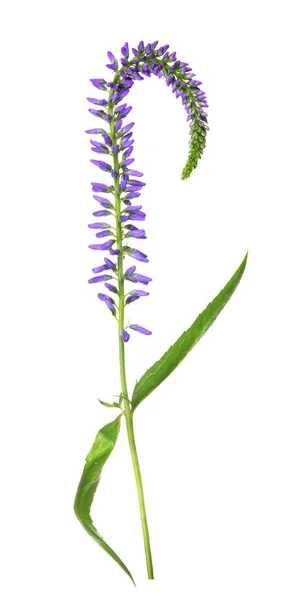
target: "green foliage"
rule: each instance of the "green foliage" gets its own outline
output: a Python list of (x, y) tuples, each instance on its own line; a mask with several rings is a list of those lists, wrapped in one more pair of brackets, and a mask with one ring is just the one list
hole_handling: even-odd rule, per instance
[(136, 384), (133, 392), (132, 401), (132, 406), (133, 410), (154, 390), (167, 378), (186, 356), (213, 323), (232, 295), (241, 279), (244, 272), (247, 260), (247, 254), (237, 270), (227, 284), (201, 314), (197, 318), (188, 330), (186, 330), (161, 358), (150, 368), (146, 372)]
[(189, 178), (192, 172), (197, 166), (199, 159), (201, 158), (206, 145), (206, 129), (204, 129), (204, 124), (198, 120), (198, 115), (197, 110), (195, 116), (193, 123), (190, 138), (189, 149), (189, 153), (187, 161), (185, 166), (182, 172), (181, 179), (184, 180)]
[(93, 523), (90, 513), (92, 503), (101, 475), (102, 469), (114, 448), (117, 440), (120, 428), (120, 416), (105, 426), (99, 431), (92, 446), (90, 451), (87, 456), (81, 479), (76, 494), (74, 506), (75, 514), (87, 532), (121, 567), (134, 583), (133, 577), (126, 566), (114, 551), (104, 540), (97, 530)]

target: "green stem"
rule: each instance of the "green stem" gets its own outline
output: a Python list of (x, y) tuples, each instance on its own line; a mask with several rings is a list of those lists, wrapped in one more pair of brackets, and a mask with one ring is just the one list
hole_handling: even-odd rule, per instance
[[(129, 401), (126, 377), (125, 358), (125, 349), (122, 337), (122, 333), (124, 329), (124, 314), (125, 302), (124, 285), (123, 262), (123, 248), (121, 214), (121, 206), (119, 184), (118, 177), (114, 181), (114, 190), (116, 218), (116, 231), (117, 247), (120, 252), (118, 256), (117, 267), (119, 304), (118, 309), (118, 332), (119, 352), (120, 372), (124, 409), (128, 439), (134, 472), (137, 490), (141, 521), (143, 536), (147, 570), (149, 579), (154, 579), (152, 558), (147, 518), (142, 480), (136, 445), (134, 433), (133, 416)], [(113, 120), (110, 124), (110, 135), (113, 145), (117, 143)], [(119, 160), (117, 154), (113, 156), (113, 165), (115, 170), (119, 173)], [(113, 117), (113, 108), (110, 103), (108, 113)]]

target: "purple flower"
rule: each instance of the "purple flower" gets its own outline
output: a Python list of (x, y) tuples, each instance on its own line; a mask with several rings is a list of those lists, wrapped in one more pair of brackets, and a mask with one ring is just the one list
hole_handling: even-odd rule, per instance
[(138, 177), (142, 177), (143, 175), (144, 174), (140, 172), (135, 170), (129, 170), (128, 174), (132, 176)]
[(102, 106), (106, 106), (107, 104), (107, 100), (105, 99), (100, 100), (95, 98), (88, 97), (87, 100), (88, 101), (94, 104)]
[(127, 159), (122, 161), (121, 165), (123, 166), (127, 166), (133, 163), (135, 159), (133, 158), (130, 159), (130, 158)]
[(148, 296), (149, 294), (150, 293), (144, 290), (134, 290), (133, 289), (132, 294), (139, 296), (139, 297), (144, 296)]
[(114, 128), (116, 133), (119, 133), (117, 132), (121, 129), (123, 122), (123, 121), (121, 118), (120, 120), (116, 122)]
[(129, 206), (128, 209), (125, 209), (126, 212), (131, 213), (136, 212), (141, 210), (142, 206), (143, 205), (139, 205), (135, 206), (135, 205), (133, 206)]
[(101, 293), (97, 294), (97, 295), (100, 300), (104, 301), (106, 305), (113, 314), (114, 315), (116, 314), (116, 310), (114, 306), (114, 300), (109, 296), (105, 294)]
[(107, 216), (113, 214), (110, 211), (106, 210), (98, 210), (100, 211), (96, 211), (92, 213), (93, 216), (98, 217)]
[(121, 335), (123, 340), (125, 343), (129, 341), (130, 337), (130, 334), (125, 330), (123, 330)]
[(95, 129), (91, 129), (84, 131), (88, 134), (103, 134), (104, 132), (104, 130), (100, 128), (93, 128)]
[(102, 90), (106, 90), (106, 81), (102, 78), (98, 79), (90, 79), (91, 83), (98, 89)]
[(96, 232), (96, 237), (99, 238), (107, 237), (113, 234), (112, 233), (110, 230), (103, 230), (101, 231), (97, 233)]
[(134, 273), (132, 276), (132, 277), (131, 281), (143, 284), (144, 285), (148, 285), (152, 280), (152, 278), (146, 276), (138, 273)]
[(122, 119), (126, 117), (132, 109), (131, 105), (130, 107), (128, 107), (121, 111), (120, 116)]
[(126, 150), (125, 150), (123, 154), (123, 158), (124, 160), (129, 157), (132, 153), (134, 148), (135, 147), (131, 146)]
[(152, 332), (141, 326), (136, 324), (132, 324), (128, 327), (136, 331), (145, 335), (151, 335), (152, 333)]
[(146, 254), (136, 249), (125, 246), (124, 250), (128, 255), (141, 262), (145, 262), (145, 263), (149, 262)]
[[(124, 103), (124, 104), (117, 106), (115, 110), (116, 113), (120, 113), (124, 111), (127, 105), (127, 103)], [(120, 118), (121, 120), (121, 117)]]
[(127, 58), (129, 55), (129, 46), (127, 42), (126, 42), (121, 49), (121, 54), (122, 52), (123, 57)]
[(131, 140), (126, 140), (121, 143), (121, 149), (125, 149), (132, 145), (133, 143), (134, 145), (134, 139), (129, 139)]
[(130, 123), (127, 125), (123, 127), (123, 130), (124, 134), (128, 133), (133, 127), (135, 123), (133, 122), (131, 123)]
[(102, 282), (107, 281), (107, 280), (113, 278), (109, 275), (99, 275), (97, 276), (92, 278), (88, 280), (88, 283), (92, 284), (93, 283), (98, 283)]
[(103, 140), (104, 138), (105, 144), (106, 144), (111, 146), (112, 144), (112, 140), (108, 134), (102, 134)]
[(112, 247), (113, 243), (114, 245), (114, 240), (109, 240), (101, 244), (95, 244), (89, 245), (89, 248), (95, 250), (107, 250)]
[(112, 191), (110, 187), (102, 183), (91, 182), (93, 192), (100, 192), (109, 193)]
[(95, 273), (99, 273), (105, 270), (107, 270), (107, 268), (108, 268), (106, 264), (102, 264), (104, 265), (101, 265), (92, 269), (92, 272)]
[(112, 53), (113, 52), (108, 51), (107, 54), (108, 57), (111, 63), (115, 63), (115, 64), (117, 63), (117, 59), (116, 58)]
[(136, 266), (132, 266), (128, 268), (125, 272), (124, 277), (127, 278), (135, 272), (136, 268)]
[(128, 185), (139, 188), (144, 187), (146, 184), (143, 182), (136, 180), (132, 179), (128, 179)]
[(116, 271), (116, 264), (108, 258), (106, 256), (105, 259), (104, 258), (106, 264), (108, 268), (113, 270)]
[(140, 211), (137, 211), (133, 213), (130, 213), (130, 220), (139, 221), (144, 221), (146, 217), (146, 214), (144, 212)]
[(135, 229), (130, 230), (127, 236), (128, 237), (133, 237), (137, 239), (146, 239), (146, 232), (142, 229), (135, 228)]
[(127, 77), (126, 79), (122, 79), (121, 82), (121, 86), (122, 86), (126, 89), (127, 87), (127, 89), (131, 88), (134, 84), (133, 80), (131, 78)]
[[(101, 142), (91, 141), (92, 151), (101, 154), (109, 154), (110, 163), (99, 160), (91, 160), (92, 164), (109, 174), (111, 180), (109, 184), (92, 182), (93, 193), (114, 194), (114, 203), (99, 195), (94, 197), (101, 205), (102, 209), (92, 213), (96, 217), (112, 216), (117, 220), (111, 223), (102, 222), (89, 224), (89, 228), (94, 229), (98, 238), (108, 237), (106, 242), (88, 246), (96, 250), (106, 250), (112, 256), (119, 256), (118, 265), (107, 257), (104, 264), (92, 270), (97, 274), (109, 270), (118, 281), (118, 288), (107, 282), (111, 275), (104, 274), (95, 276), (89, 281), (104, 281), (107, 289), (114, 294), (122, 292), (123, 288), (121, 268), (122, 262), (127, 255), (138, 261), (148, 263), (147, 255), (141, 251), (126, 245), (120, 251), (122, 234), (126, 244), (128, 238), (146, 239), (145, 230), (132, 224), (146, 220), (146, 215), (142, 210), (142, 205), (131, 205), (135, 198), (139, 198), (145, 183), (139, 180), (144, 176), (141, 171), (130, 168), (135, 159), (130, 157), (134, 151), (134, 141), (132, 131), (134, 123), (122, 124), (132, 108), (124, 101), (136, 80), (142, 80), (147, 76), (155, 75), (164, 80), (176, 98), (180, 97), (186, 112), (191, 136), (188, 162), (183, 171), (182, 178), (187, 178), (195, 167), (204, 150), (207, 127), (207, 115), (204, 110), (207, 105), (206, 95), (200, 88), (201, 83), (187, 64), (178, 60), (175, 52), (169, 52), (169, 45), (158, 47), (158, 41), (145, 44), (141, 40), (137, 48), (132, 49), (134, 56), (129, 65), (129, 47), (127, 41), (121, 48), (122, 55), (120, 69), (118, 61), (112, 52), (108, 51), (108, 58), (111, 63), (106, 66), (113, 71), (112, 81), (107, 83), (104, 78), (90, 80), (96, 88), (109, 92), (109, 99), (86, 98), (96, 107), (89, 109), (90, 113), (105, 120), (105, 129), (96, 128), (87, 130), (87, 133), (102, 135)], [(153, 279), (135, 272), (136, 268), (133, 266), (125, 269), (124, 280), (146, 285)], [(141, 290), (133, 290), (124, 297), (127, 306), (148, 293)], [(97, 296), (102, 299), (116, 317), (116, 310), (113, 299), (104, 294)], [(129, 327), (146, 335), (151, 335), (150, 331), (136, 324)], [(129, 340), (130, 335), (125, 328), (121, 334), (124, 342)], [(121, 214), (117, 212), (121, 204)]]
[(118, 289), (113, 285), (109, 283), (106, 283), (104, 284), (107, 289), (113, 293), (118, 294)]
[(88, 227), (94, 229), (105, 229), (109, 227), (109, 224), (107, 223), (102, 222), (98, 222), (96, 223), (88, 224)]
[[(114, 209), (114, 207), (112, 203), (107, 199), (103, 197), (95, 195), (92, 197), (97, 201), (105, 208), (109, 208)], [(98, 216), (100, 215), (95, 215)]]
[(109, 164), (103, 161), (99, 161), (91, 159), (90, 162), (95, 165), (99, 167), (101, 170), (111, 172), (112, 168)]
[(106, 145), (103, 144), (95, 141), (94, 140), (90, 140), (91, 144), (95, 147), (91, 148), (92, 150), (92, 151), (103, 154), (109, 154), (109, 150)]

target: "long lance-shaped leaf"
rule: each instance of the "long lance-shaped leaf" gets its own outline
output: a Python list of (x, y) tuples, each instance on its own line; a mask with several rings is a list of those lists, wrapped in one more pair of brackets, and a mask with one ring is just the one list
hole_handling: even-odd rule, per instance
[(98, 485), (103, 467), (115, 446), (119, 432), (121, 415), (105, 426), (98, 432), (93, 445), (86, 458), (85, 466), (82, 475), (76, 494), (74, 506), (75, 514), (87, 532), (121, 567), (134, 583), (133, 577), (124, 563), (98, 532), (93, 523), (90, 513), (91, 507), (96, 489)]
[(222, 310), (232, 295), (241, 279), (244, 272), (247, 260), (247, 253), (242, 263), (223, 289), (197, 318), (189, 329), (184, 332), (162, 357), (150, 368), (146, 372), (136, 384), (133, 392), (132, 401), (132, 406), (133, 410), (154, 390), (165, 380), (180, 363), (190, 351), (209, 328)]

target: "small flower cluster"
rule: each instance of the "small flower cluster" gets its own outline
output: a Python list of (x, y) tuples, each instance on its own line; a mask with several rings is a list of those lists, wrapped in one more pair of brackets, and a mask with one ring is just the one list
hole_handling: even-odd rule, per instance
[[(132, 168), (134, 143), (132, 130), (135, 123), (124, 124), (124, 120), (133, 108), (124, 101), (135, 81), (155, 75), (159, 78), (164, 78), (177, 98), (181, 97), (190, 125), (190, 146), (189, 157), (181, 175), (183, 179), (188, 178), (202, 155), (205, 145), (207, 127), (207, 115), (204, 110), (207, 105), (205, 93), (200, 90), (201, 82), (196, 80), (194, 74), (188, 64), (178, 60), (175, 52), (168, 53), (169, 45), (158, 47), (158, 42), (145, 45), (141, 41), (137, 48), (132, 48), (132, 57), (127, 42), (122, 48), (121, 65), (112, 53), (108, 52), (109, 62), (106, 66), (114, 72), (113, 82), (107, 82), (104, 78), (90, 80), (96, 89), (108, 93), (108, 97), (103, 99), (87, 98), (96, 108), (89, 108), (90, 113), (104, 121), (104, 127), (87, 130), (88, 135), (101, 135), (101, 141), (91, 140), (92, 152), (109, 156), (113, 164), (101, 160), (91, 159), (92, 163), (112, 178), (110, 184), (92, 182), (93, 197), (100, 204), (101, 209), (93, 213), (94, 217), (109, 219), (89, 224), (89, 228), (98, 230), (95, 236), (100, 240), (105, 237), (107, 240), (88, 246), (94, 250), (108, 251), (114, 259), (104, 258), (104, 263), (92, 270), (95, 275), (88, 283), (104, 283), (105, 287), (118, 299), (118, 306), (113, 296), (101, 293), (97, 296), (103, 301), (117, 319), (123, 294), (124, 299), (123, 308), (149, 292), (139, 289), (134, 289), (124, 295), (124, 281), (147, 285), (152, 279), (138, 273), (134, 265), (123, 272), (123, 259), (127, 256), (144, 263), (148, 262), (147, 254), (130, 246), (129, 238), (142, 240), (146, 238), (145, 230), (136, 225), (145, 220), (146, 215), (142, 210), (142, 205), (136, 204), (145, 184), (141, 181), (142, 173)], [(127, 327), (149, 336), (150, 331), (139, 325), (132, 324)], [(123, 326), (121, 334), (123, 341), (128, 342), (130, 335)], [(115, 226), (108, 221), (112, 216), (115, 220)], [(115, 286), (109, 280), (115, 280)]]

